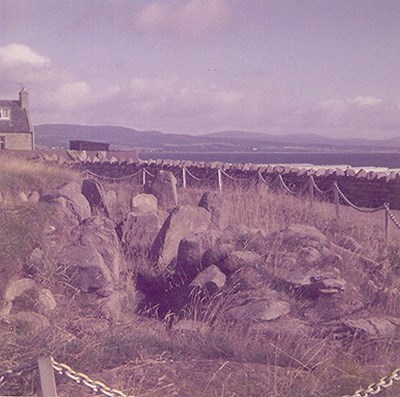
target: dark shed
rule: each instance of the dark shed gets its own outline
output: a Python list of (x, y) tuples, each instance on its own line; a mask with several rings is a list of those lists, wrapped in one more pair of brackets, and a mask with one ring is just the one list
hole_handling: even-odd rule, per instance
[(70, 150), (76, 150), (97, 151), (109, 151), (109, 147), (110, 145), (109, 143), (95, 142), (89, 141), (75, 140), (71, 140), (70, 143)]

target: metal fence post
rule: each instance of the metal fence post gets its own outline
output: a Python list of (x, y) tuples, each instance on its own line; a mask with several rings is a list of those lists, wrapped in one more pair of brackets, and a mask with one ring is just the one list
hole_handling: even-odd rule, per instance
[(220, 191), (222, 191), (222, 174), (221, 169), (218, 169), (218, 186)]
[(43, 356), (38, 359), (38, 364), (39, 372), (41, 387), (41, 393), (42, 397), (57, 397), (56, 385), (55, 381), (54, 370), (52, 364), (52, 358), (47, 356)]

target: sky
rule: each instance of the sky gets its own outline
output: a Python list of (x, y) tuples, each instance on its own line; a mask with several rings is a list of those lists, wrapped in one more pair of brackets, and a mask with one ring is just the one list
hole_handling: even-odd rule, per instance
[(0, 0), (0, 99), (17, 99), (20, 88), (25, 87), (30, 95), (31, 114), (34, 124), (54, 123), (125, 126), (140, 130), (158, 130), (163, 132), (196, 134), (228, 130), (243, 130), (278, 134), (311, 133), (332, 137), (386, 138), (400, 135), (400, 0), (109, 0)]

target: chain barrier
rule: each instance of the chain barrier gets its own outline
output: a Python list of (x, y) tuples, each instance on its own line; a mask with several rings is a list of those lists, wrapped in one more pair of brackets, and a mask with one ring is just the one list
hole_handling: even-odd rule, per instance
[(129, 396), (121, 391), (116, 389), (111, 388), (106, 385), (102, 382), (94, 380), (84, 373), (73, 370), (70, 366), (62, 363), (59, 363), (52, 358), (52, 365), (54, 370), (59, 374), (67, 377), (72, 380), (78, 384), (83, 385), (89, 388), (93, 393), (97, 394), (101, 394), (107, 397), (135, 397), (133, 396)]
[(365, 208), (359, 207), (351, 202), (344, 194), (341, 190), (337, 184), (337, 182), (334, 182), (333, 186), (337, 191), (338, 192), (340, 197), (351, 207), (356, 210), (360, 212), (367, 213), (374, 213), (385, 209), (385, 206), (383, 205), (379, 207), (375, 208)]
[(342, 396), (343, 397), (367, 397), (378, 394), (385, 389), (387, 389), (393, 385), (395, 381), (400, 381), (400, 368), (396, 368), (389, 376), (382, 377), (377, 383), (373, 383), (369, 385), (366, 389), (362, 388), (358, 389), (354, 394), (350, 395)]

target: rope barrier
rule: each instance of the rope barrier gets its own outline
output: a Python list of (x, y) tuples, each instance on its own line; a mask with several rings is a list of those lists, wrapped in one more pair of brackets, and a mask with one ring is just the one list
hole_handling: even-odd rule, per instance
[(205, 181), (211, 178), (209, 177), (211, 176), (207, 176), (206, 178), (200, 178), (192, 174), (189, 170), (189, 169), (186, 168), (186, 171), (189, 176), (198, 181)]
[(270, 183), (267, 182), (260, 171), (258, 171), (258, 176), (262, 183), (263, 183), (268, 186), (270, 186)]
[(278, 181), (280, 184), (285, 190), (287, 192), (292, 195), (296, 194), (294, 193), (296, 192), (294, 192), (288, 187), (283, 179), (282, 175), (280, 174), (278, 174)]
[[(138, 175), (141, 174), (142, 170), (140, 170), (136, 172), (135, 173), (120, 177), (110, 177), (97, 174), (89, 170), (86, 170), (80, 174), (84, 174), (88, 175), (101, 179), (115, 181), (120, 181), (125, 180)], [(144, 170), (148, 172), (145, 168)]]
[[(148, 176), (149, 174), (149, 176), (154, 178), (156, 176), (151, 173), (145, 168), (143, 168), (143, 170)], [(141, 172), (140, 170), (139, 172)]]
[(237, 178), (230, 175), (225, 171), (221, 168), (220, 169), (221, 173), (230, 179), (236, 181), (241, 181), (253, 179), (251, 177), (241, 178)]
[(397, 219), (394, 214), (390, 209), (388, 204), (386, 202), (384, 205), (384, 208), (388, 215), (391, 220), (398, 229), (400, 229), (400, 223)]
[(385, 209), (385, 206), (383, 205), (379, 207), (375, 208), (365, 208), (359, 207), (351, 202), (344, 194), (341, 190), (337, 184), (337, 182), (334, 182), (333, 186), (337, 191), (340, 197), (351, 207), (356, 210), (360, 212), (367, 213), (374, 213)]
[(313, 176), (311, 175), (310, 174), (310, 179), (313, 187), (317, 192), (318, 193), (322, 195), (325, 195), (332, 191), (332, 190), (334, 187), (332, 186), (329, 188), (325, 190), (320, 189), (316, 184), (316, 183)]

